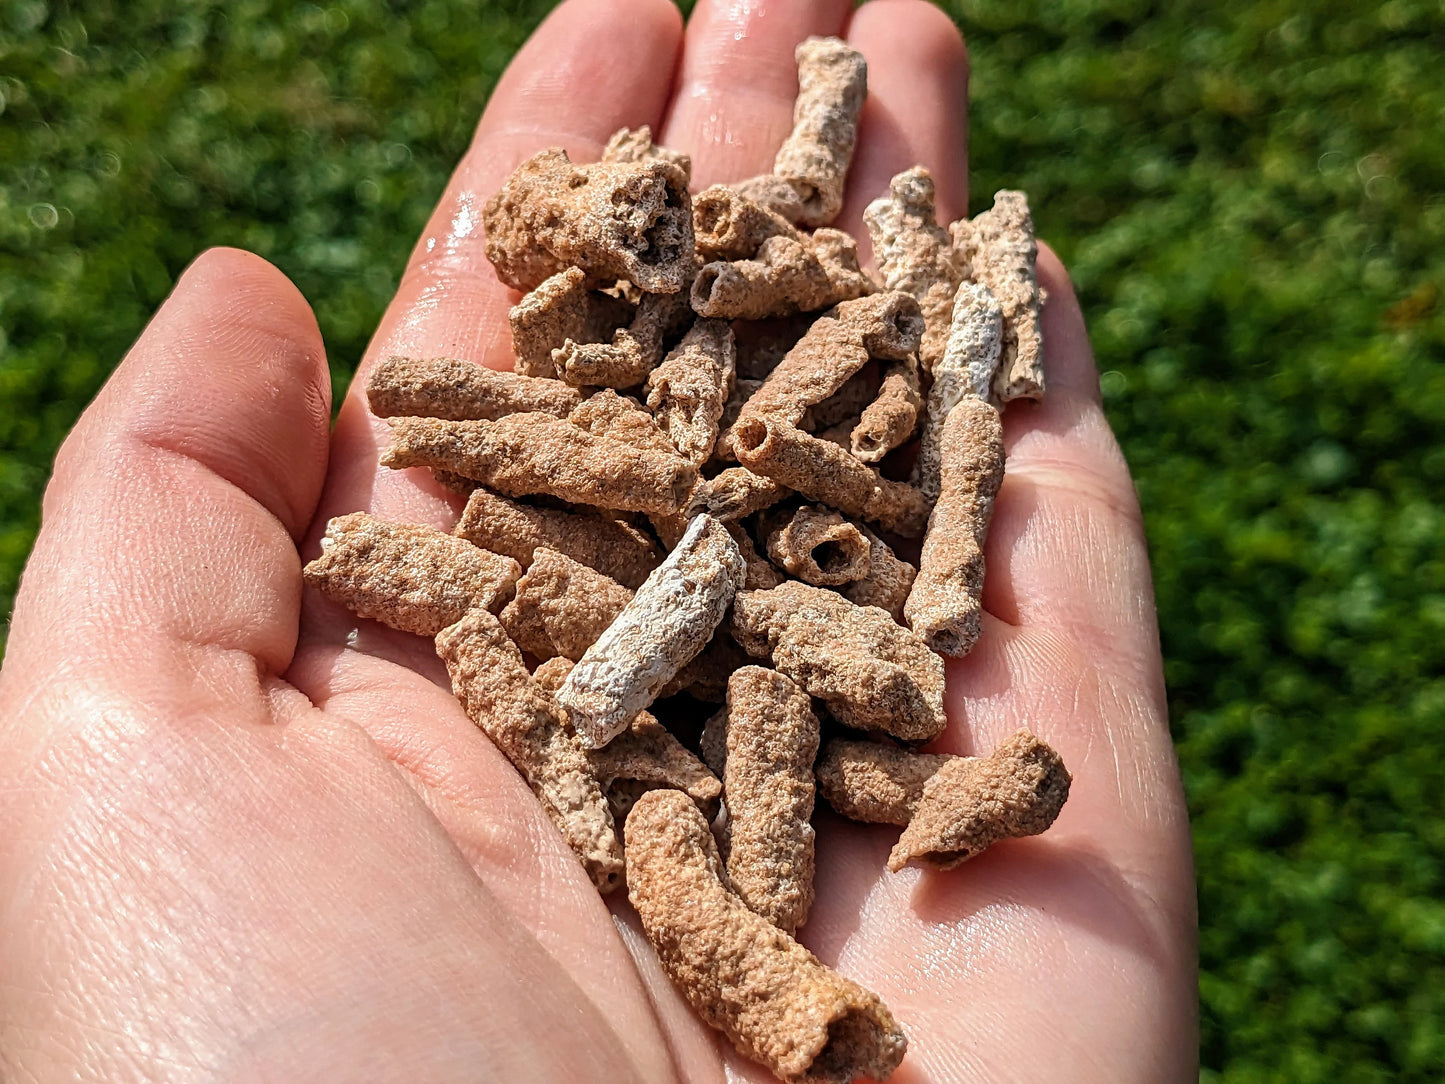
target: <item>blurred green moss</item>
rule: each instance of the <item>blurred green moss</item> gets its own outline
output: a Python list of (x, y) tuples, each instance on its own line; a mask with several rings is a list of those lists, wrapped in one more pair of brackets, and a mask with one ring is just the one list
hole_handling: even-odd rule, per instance
[[(1445, 764), (1438, 750), (1445, 724), (1445, 203), (1445, 18), (1434, 0), (1150, 4), (1138, 0), (957, 0), (946, 5), (967, 32), (973, 61), (973, 209), (1001, 186), (1028, 189), (1041, 229), (1070, 264), (1091, 324), (1109, 413), (1137, 476), (1151, 542), (1174, 725), (1191, 805), (1200, 870), (1203, 1078), (1210, 1081), (1428, 1081), (1445, 1075)], [(0, 6), (0, 611), (6, 612), (38, 522), (39, 498), (57, 445), (190, 259), (208, 244), (235, 244), (258, 251), (291, 275), (316, 308), (340, 394), (498, 74), (550, 5), (544, 2), (199, 0), (13, 0)]]

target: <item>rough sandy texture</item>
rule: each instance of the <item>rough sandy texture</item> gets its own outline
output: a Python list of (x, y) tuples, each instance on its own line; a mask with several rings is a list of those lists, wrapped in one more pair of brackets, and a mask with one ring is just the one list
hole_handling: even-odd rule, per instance
[(547, 692), (526, 672), (520, 653), (495, 617), (483, 610), (475, 610), (437, 635), (436, 647), (450, 674), (453, 690), (474, 723), (481, 728), (526, 779), (548, 815), (583, 864), (599, 891), (605, 894), (621, 886), (623, 874), (623, 859), (612, 814), (583, 750), (566, 729), (564, 721)]
[(713, 261), (703, 266), (691, 285), (692, 308), (700, 315), (725, 319), (760, 319), (819, 310), (873, 292), (873, 286), (859, 266), (856, 242), (843, 232), (828, 229), (802, 239), (777, 234), (764, 240), (751, 258), (731, 261)]
[(861, 1077), (886, 1080), (904, 1057), (907, 1038), (877, 996), (826, 967), (791, 937), (751, 910), (726, 885), (724, 870), (708, 825), (686, 794), (658, 789), (639, 798), (625, 822), (629, 897), (667, 975), (706, 1023), (724, 1032), (741, 1054), (762, 1064), (784, 1081), (845, 1084)]
[(886, 289), (904, 291), (918, 300), (926, 325), (918, 353), (924, 372), (932, 372), (943, 351), (950, 324), (956, 290), (969, 273), (968, 257), (956, 248), (947, 230), (937, 225), (934, 182), (927, 168), (916, 166), (891, 178), (889, 194), (869, 204), (863, 214), (872, 244), (874, 259)]
[(571, 413), (567, 420), (595, 437), (627, 444), (641, 451), (673, 456), (677, 454), (671, 441), (658, 425), (651, 412), (633, 397), (620, 394), (613, 390), (604, 388), (592, 395)]
[(908, 825), (928, 780), (947, 762), (956, 758), (945, 755), (916, 753), (882, 742), (833, 739), (825, 744), (814, 768), (818, 791), (840, 815), (862, 822)]
[(688, 184), (691, 179), (691, 159), (688, 154), (661, 146), (654, 142), (650, 126), (644, 125), (637, 128), (621, 128), (610, 137), (601, 155), (601, 162), (648, 162), (658, 160), (671, 163), (682, 171)]
[(589, 289), (586, 274), (579, 268), (572, 267), (552, 275), (523, 297), (509, 312), (516, 372), (531, 377), (554, 378), (561, 374), (554, 360), (556, 352), (572, 341), (588, 343), (609, 341), (620, 326), (634, 318), (633, 308), (623, 299)]
[(771, 562), (759, 553), (752, 537), (744, 526), (734, 520), (725, 524), (735, 540), (744, 559), (746, 570), (742, 586), (746, 590), (766, 589), (777, 585), (785, 580), (786, 576)]
[(762, 514), (760, 525), (767, 552), (771, 560), (790, 575), (816, 586), (835, 586), (860, 580), (868, 573), (871, 544), (860, 529), (835, 511), (817, 506), (803, 505), (794, 509), (782, 509)]
[(538, 547), (547, 547), (589, 567), (631, 589), (636, 589), (663, 558), (658, 548), (647, 534), (621, 519), (590, 513), (568, 512), (557, 509), (528, 505), (494, 493), (482, 487), (473, 488), (454, 533), (475, 545), (516, 559), (524, 569), (532, 564)]
[(1001, 190), (995, 194), (993, 207), (970, 221), (961, 220), (950, 227), (957, 249), (971, 263), (974, 280), (990, 289), (1002, 310), (1004, 330), (999, 366), (993, 385), (994, 397), (1003, 404), (1018, 398), (1040, 398), (1044, 390), (1044, 380), (1040, 310), (1043, 298), (1036, 275), (1037, 244), (1026, 195), (1020, 191)]
[(735, 638), (754, 657), (770, 657), (775, 667), (825, 703), (842, 724), (861, 730), (880, 731), (909, 742), (928, 741), (940, 734), (947, 723), (943, 708), (944, 664), (917, 636), (897, 624), (881, 609), (857, 606), (834, 592), (791, 581), (768, 590), (739, 592), (734, 606), (732, 625)]
[(557, 694), (558, 703), (567, 712), (574, 730), (587, 747), (603, 747), (640, 711), (648, 707), (664, 686), (703, 649), (722, 619), (747, 569), (737, 546), (724, 526), (706, 515), (695, 518), (678, 545), (644, 583), (608, 630), (589, 648)]
[(699, 256), (708, 262), (749, 259), (755, 256), (760, 246), (770, 238), (780, 236), (803, 242), (807, 236), (781, 215), (723, 185), (714, 185), (698, 193), (693, 200), (693, 218), (696, 246)]
[(449, 421), (425, 418), (392, 418), (392, 445), (382, 454), (382, 465), (397, 468), (420, 466), (445, 469), (482, 483), (496, 491), (512, 497), (545, 494), (584, 505), (619, 510), (671, 513), (682, 508), (696, 480), (695, 467), (673, 454), (643, 451), (623, 442), (595, 437), (570, 422), (535, 412), (510, 415), (495, 421)]
[(745, 184), (744, 191), (805, 226), (816, 227), (831, 223), (842, 207), (846, 177), (857, 139), (858, 122), (866, 95), (866, 63), (862, 55), (835, 37), (809, 37), (798, 45), (794, 54), (798, 65), (799, 92), (794, 104), (793, 129), (775, 157), (772, 176), (792, 189), (796, 202), (790, 202), (785, 191), (772, 192), (776, 185), (760, 177)]
[[(903, 360), (915, 353), (924, 325), (916, 302), (906, 294), (892, 292), (844, 302), (820, 316), (781, 360), (742, 407), (732, 431), (751, 418), (767, 414), (799, 427), (809, 409), (831, 398), (873, 358)], [(730, 435), (724, 434), (719, 440), (727, 442)]]
[(966, 397), (953, 408), (944, 426), (941, 444), (941, 492), (929, 520), (921, 554), (919, 570), (904, 610), (909, 625), (935, 652), (952, 657), (963, 657), (973, 648), (981, 632), (982, 595), (985, 567), (983, 547), (993, 506), (1004, 472), (1004, 452), (999, 411), (978, 398)]
[(863, 409), (858, 423), (850, 435), (850, 450), (861, 462), (872, 464), (881, 461), (887, 454), (907, 441), (913, 435), (922, 402), (917, 362), (912, 357), (887, 364), (877, 397)]
[(1019, 731), (984, 758), (950, 758), (926, 781), (910, 821), (889, 856), (889, 869), (895, 872), (911, 861), (950, 870), (1002, 839), (1040, 834), (1052, 825), (1067, 799), (1072, 778), (1056, 752), (1025, 729)]
[(700, 481), (690, 497), (688, 511), (691, 516), (705, 511), (724, 522), (736, 521), (777, 503), (791, 496), (791, 491), (774, 480), (757, 474), (743, 467), (728, 467), (712, 478)]
[(473, 362), (448, 358), (420, 359), (392, 356), (373, 369), (366, 388), (371, 412), (378, 417), (417, 416), (454, 420), (495, 419), (518, 412), (541, 412), (563, 418), (582, 401), (582, 394), (560, 382), (492, 370)]
[(801, 193), (791, 182), (775, 174), (769, 173), (734, 182), (730, 186), (736, 193), (775, 214), (791, 224), (801, 224), (805, 219), (807, 214)]
[(734, 449), (740, 463), (754, 472), (769, 477), (809, 499), (829, 505), (852, 517), (862, 517), (904, 537), (918, 537), (924, 532), (930, 508), (920, 491), (907, 484), (889, 480), (836, 444), (800, 431), (783, 420), (765, 414), (741, 419), (732, 429)]
[(395, 629), (431, 637), (472, 609), (497, 609), (511, 597), (522, 568), (517, 561), (428, 527), (388, 522), (360, 512), (332, 518), (322, 539), (322, 554), (303, 569), (305, 583), (360, 616), (377, 620)]
[(849, 601), (861, 606), (876, 606), (885, 610), (900, 624), (904, 623), (904, 608), (917, 574), (915, 567), (897, 556), (881, 538), (865, 526), (859, 525), (859, 529), (870, 542), (869, 565), (864, 578), (843, 587), (842, 593)]
[(647, 406), (679, 455), (699, 468), (711, 457), (719, 425), (734, 376), (735, 352), (733, 333), (726, 321), (699, 319), (647, 380)]
[(690, 292), (693, 274), (689, 273), (681, 290), (672, 294), (643, 294), (630, 323), (613, 334), (610, 341), (568, 340), (550, 356), (560, 378), (572, 385), (629, 388), (639, 385), (662, 359), (665, 345), (673, 337), (685, 329), (693, 317)]
[(548, 547), (537, 548), (528, 571), (517, 581), (516, 595), (501, 612), (501, 622), (517, 646), (539, 661), (557, 656), (576, 661), (596, 642), (631, 600), (633, 592), (606, 576)]
[(953, 307), (952, 320), (944, 353), (934, 369), (933, 382), (929, 390), (914, 476), (918, 486), (930, 502), (937, 500), (941, 483), (940, 460), (944, 424), (953, 409), (966, 395), (989, 401), (1001, 350), (1003, 323), (1001, 310), (988, 288), (974, 283), (964, 283), (958, 288)]
[(487, 254), (504, 284), (527, 292), (558, 271), (579, 266), (593, 282), (630, 281), (645, 292), (673, 293), (681, 290), (695, 256), (687, 175), (675, 164), (661, 160), (572, 164), (563, 149), (550, 147), (522, 163), (482, 211), (487, 238)]
[(819, 725), (807, 694), (785, 675), (759, 666), (745, 666), (731, 676), (727, 693), (725, 784), (730, 828), (727, 869), (734, 890), (751, 909), (790, 934), (805, 923), (813, 898), (815, 832), (810, 822), (814, 803), (813, 763), (818, 753)]

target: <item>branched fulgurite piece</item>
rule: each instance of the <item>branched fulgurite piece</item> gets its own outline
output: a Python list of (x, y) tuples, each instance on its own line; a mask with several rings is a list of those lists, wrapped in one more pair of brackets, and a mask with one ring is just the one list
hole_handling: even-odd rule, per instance
[(589, 289), (586, 274), (579, 268), (572, 267), (552, 275), (524, 296), (509, 312), (516, 372), (529, 377), (554, 378), (560, 375), (560, 367), (553, 358), (564, 345), (573, 341), (594, 342), (610, 340), (618, 327), (633, 318), (633, 308), (623, 299)]
[(967, 257), (954, 247), (950, 234), (936, 222), (934, 183), (928, 169), (915, 167), (891, 178), (889, 195), (869, 203), (863, 214), (872, 242), (874, 258), (887, 290), (903, 291), (918, 300), (926, 326), (919, 349), (919, 360), (925, 372), (931, 372), (943, 354), (957, 288), (970, 271)]
[(736, 352), (732, 332), (726, 321), (699, 319), (658, 368), (649, 375), (647, 405), (679, 454), (695, 466), (700, 467), (710, 458), (734, 374)]
[(940, 462), (944, 425), (951, 411), (966, 395), (988, 401), (999, 358), (1003, 327), (1001, 310), (987, 287), (974, 283), (964, 283), (959, 287), (954, 302), (951, 326), (943, 355), (935, 367), (928, 398), (915, 473), (919, 488), (930, 501), (937, 501), (940, 487)]
[(950, 228), (958, 251), (971, 262), (973, 279), (988, 288), (1001, 308), (1004, 323), (1001, 356), (993, 387), (994, 396), (1003, 404), (1018, 398), (1040, 398), (1044, 390), (1044, 382), (1040, 310), (1042, 299), (1036, 272), (1037, 248), (1033, 223), (1026, 195), (1020, 191), (1001, 190), (995, 194), (993, 207), (973, 219), (956, 221)]
[(564, 418), (584, 400), (580, 392), (564, 383), (492, 370), (473, 362), (446, 358), (420, 359), (393, 356), (378, 364), (368, 380), (367, 395), (371, 412), (378, 417), (415, 416), (455, 420), (495, 419), (517, 412), (541, 412)]
[(816, 506), (804, 506), (776, 515), (766, 514), (760, 519), (767, 551), (772, 560), (791, 575), (816, 586), (834, 586), (863, 579), (868, 573), (871, 544), (858, 527), (844, 519), (839, 513)]
[(905, 826), (911, 820), (926, 783), (943, 765), (956, 758), (947, 755), (918, 753), (880, 742), (833, 739), (824, 746), (814, 768), (818, 791), (839, 814), (857, 821)]
[(961, 658), (971, 650), (980, 636), (984, 571), (984, 543), (993, 506), (1004, 473), (1004, 452), (999, 411), (982, 400), (969, 395), (959, 402), (948, 415), (941, 440), (941, 488), (924, 540), (918, 573), (904, 611), (910, 627), (938, 654)]
[(950, 758), (926, 781), (907, 826), (889, 856), (889, 869), (895, 872), (911, 861), (945, 870), (951, 869), (1003, 839), (1040, 834), (1052, 825), (1067, 799), (1072, 778), (1056, 751), (1026, 730), (1020, 730), (984, 758)]
[(663, 687), (703, 649), (722, 619), (747, 568), (728, 529), (706, 514), (694, 518), (677, 547), (646, 581), (602, 637), (588, 649), (557, 694), (557, 701), (568, 714), (574, 730), (587, 747), (601, 747), (624, 728), (633, 716), (650, 705)]
[(710, 827), (690, 800), (678, 791), (656, 790), (637, 799), (625, 826), (629, 897), (668, 976), (706, 1023), (725, 1032), (741, 1054), (762, 1064), (784, 1081), (846, 1084), (861, 1077), (886, 1080), (903, 1058), (908, 1040), (878, 996), (829, 969), (787, 934), (753, 912), (728, 887)]
[(713, 477), (699, 482), (690, 499), (688, 509), (689, 513), (707, 512), (724, 522), (737, 521), (791, 496), (791, 491), (776, 481), (757, 474), (743, 467), (731, 467), (723, 470)]
[(598, 888), (604, 895), (621, 885), (624, 864), (611, 812), (583, 749), (569, 732), (551, 697), (528, 675), (520, 653), (495, 617), (484, 610), (474, 610), (436, 636), (437, 652), (447, 666), (453, 690), (469, 716), (521, 773)]
[(879, 608), (857, 606), (834, 592), (791, 581), (771, 589), (739, 592), (734, 605), (732, 628), (737, 641), (754, 657), (770, 657), (777, 670), (796, 681), (810, 694), (823, 700), (840, 722), (855, 729), (880, 731), (909, 742), (932, 740), (942, 732), (947, 723), (943, 708), (944, 664), (915, 634), (900, 626)]
[(795, 50), (800, 90), (794, 104), (793, 129), (775, 157), (772, 177), (756, 178), (737, 186), (743, 193), (767, 203), (793, 221), (810, 227), (827, 226), (837, 215), (842, 206), (846, 176), (856, 144), (859, 118), (866, 95), (866, 63), (862, 55), (835, 37), (807, 37)]
[(799, 239), (781, 235), (766, 238), (752, 258), (728, 262), (718, 261), (703, 265), (691, 287), (692, 308), (701, 316), (728, 319), (762, 319), (821, 309), (871, 293), (874, 288), (859, 266), (856, 242), (841, 230), (821, 229), (810, 237)]
[(727, 868), (733, 888), (749, 907), (789, 934), (805, 923), (813, 898), (815, 834), (810, 822), (814, 803), (813, 763), (818, 753), (819, 725), (807, 694), (783, 674), (758, 666), (744, 666), (730, 677), (727, 696), (725, 780), (730, 828)]
[(511, 597), (522, 568), (516, 561), (429, 527), (383, 521), (363, 512), (332, 518), (321, 541), (322, 555), (304, 568), (305, 582), (361, 617), (374, 619), (402, 631), (431, 637), (473, 609), (497, 609)]
[(571, 512), (523, 504), (479, 487), (473, 490), (453, 533), (475, 545), (516, 559), (524, 569), (531, 565), (538, 548), (550, 548), (617, 581), (626, 587), (636, 589), (662, 558), (655, 544), (644, 532), (622, 520), (593, 513)]
[(694, 247), (687, 175), (676, 164), (656, 159), (640, 162), (602, 162), (585, 165), (572, 164), (564, 150), (552, 147), (523, 162), (484, 208), (483, 220), (487, 236), (487, 254), (504, 284), (528, 292), (553, 275), (577, 266), (595, 283), (626, 279), (645, 292), (673, 293), (682, 289), (693, 265)]
[(616, 510), (673, 513), (682, 508), (696, 480), (696, 468), (674, 454), (642, 451), (626, 443), (595, 437), (575, 424), (536, 412), (510, 415), (494, 421), (450, 421), (427, 418), (393, 418), (392, 443), (382, 456), (383, 465), (395, 468), (420, 466), (448, 470), (511, 497), (545, 494), (581, 504)]

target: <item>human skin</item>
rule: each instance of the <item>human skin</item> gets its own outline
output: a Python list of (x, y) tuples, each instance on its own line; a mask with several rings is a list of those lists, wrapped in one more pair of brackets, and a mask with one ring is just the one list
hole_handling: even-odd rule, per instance
[[(868, 57), (870, 94), (840, 226), (865, 239), (860, 212), (896, 172), (920, 162), (933, 172), (944, 222), (966, 208), (966, 54), (948, 19), (919, 0), (872, 0), (852, 14), (848, 0), (700, 0), (687, 30), (667, 0), (570, 0), (553, 13), (510, 66), (408, 267), (331, 434), (323, 346), (308, 304), (279, 272), (251, 254), (214, 250), (197, 259), (65, 443), (44, 501), (44, 525), (20, 587), (0, 693), (0, 1079), (409, 1079), (766, 1081), (718, 1040), (667, 985), (624, 901), (603, 902), (514, 770), (460, 711), (429, 641), (358, 621), (300, 585), (328, 517), (356, 510), (449, 529), (459, 505), (423, 472), (379, 469), (388, 428), (368, 414), (361, 391), (369, 367), (389, 355), (466, 357), (507, 368), (509, 294), (486, 263), (479, 210), (517, 162), (550, 144), (590, 161), (617, 127), (649, 123), (664, 144), (692, 152), (695, 188), (765, 172), (791, 121), (794, 45), (808, 34), (841, 33)], [(1006, 842), (952, 873), (885, 870), (897, 829), (849, 824), (819, 812), (817, 900), (801, 939), (823, 959), (881, 995), (911, 1038), (897, 1081), (1173, 1081), (1195, 1077), (1195, 902), (1185, 804), (1168, 732), (1154, 605), (1139, 511), (1125, 464), (1104, 418), (1081, 314), (1059, 260), (1041, 248), (1048, 396), (1004, 412), (1008, 464), (988, 540), (982, 640), (968, 658), (948, 664), (949, 731), (930, 748), (971, 755), (1026, 726), (1057, 748), (1075, 777), (1069, 803), (1046, 836)]]

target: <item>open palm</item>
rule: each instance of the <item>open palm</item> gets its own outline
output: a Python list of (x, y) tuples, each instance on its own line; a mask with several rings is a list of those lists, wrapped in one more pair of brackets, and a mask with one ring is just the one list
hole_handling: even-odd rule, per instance
[[(383, 321), (333, 434), (322, 342), (307, 304), (277, 270), (244, 252), (211, 251), (195, 263), (63, 447), (45, 503), (45, 524), (21, 586), (0, 695), (0, 1080), (235, 1077), (244, 1079), (769, 1080), (699, 1024), (662, 975), (624, 901), (602, 902), (518, 776), (459, 710), (429, 642), (360, 622), (301, 589), (300, 568), (329, 516), (364, 508), (386, 518), (450, 527), (457, 508), (423, 476), (376, 467), (385, 431), (358, 395), (368, 365), (390, 354), (457, 356), (509, 368), (508, 295), (485, 262), (480, 207), (519, 160), (550, 144), (589, 160), (618, 126), (650, 124), (664, 143), (692, 153), (697, 186), (763, 173), (791, 123), (794, 44), (808, 34), (842, 34), (868, 58), (870, 92), (841, 227), (861, 235), (861, 210), (895, 172), (921, 162), (933, 171), (944, 222), (965, 212), (967, 68), (962, 43), (946, 18), (920, 0), (700, 2), (687, 30), (666, 0), (568, 0), (540, 28), (504, 76)], [(1060, 264), (1043, 251), (1048, 398), (1005, 412), (1008, 466), (989, 541), (985, 631), (977, 650), (948, 671), (951, 726), (938, 748), (974, 753), (1025, 724), (1059, 749), (1076, 777), (1069, 805), (1046, 837), (1007, 843), (953, 873), (884, 870), (894, 830), (845, 824), (819, 810), (817, 903), (801, 940), (884, 998), (911, 1038), (897, 1081), (1177, 1080), (1193, 1070), (1193, 889), (1182, 795), (1167, 730), (1152, 596), (1136, 497), (1102, 412), (1082, 319)]]

